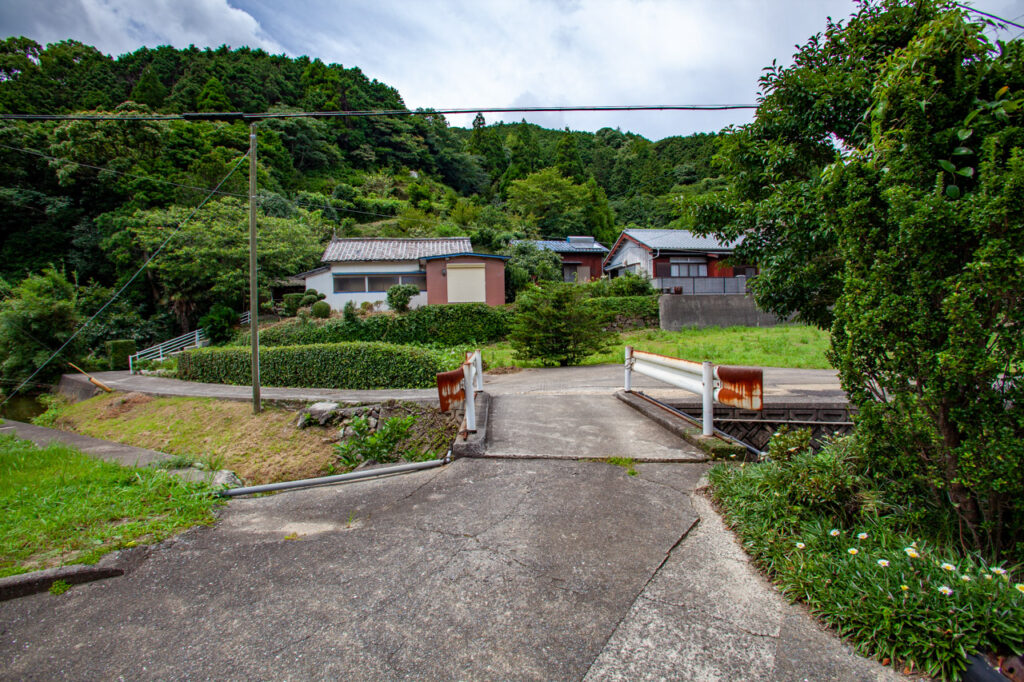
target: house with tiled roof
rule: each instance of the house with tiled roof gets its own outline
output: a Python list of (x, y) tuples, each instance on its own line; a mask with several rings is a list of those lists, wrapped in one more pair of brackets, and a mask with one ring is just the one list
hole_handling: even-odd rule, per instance
[(650, 278), (654, 287), (662, 292), (686, 294), (745, 294), (747, 278), (756, 274), (756, 268), (728, 261), (739, 242), (723, 242), (712, 236), (700, 236), (683, 229), (628, 229), (623, 231), (604, 259), (602, 271), (613, 277), (629, 272)]
[(466, 302), (482, 302), (492, 306), (504, 304), (504, 262), (508, 257), (474, 253), (469, 237), (450, 238), (396, 239), (378, 238), (364, 239), (334, 238), (326, 247), (319, 267), (292, 278), (304, 281), (306, 289), (313, 289), (326, 295), (325, 299), (334, 310), (341, 310), (349, 300), (359, 305), (365, 302), (386, 305), (387, 289), (398, 284), (412, 284), (420, 288), (420, 294), (412, 299), (411, 306)]
[(513, 240), (513, 243), (528, 242), (541, 249), (552, 251), (558, 255), (562, 263), (563, 280), (567, 282), (584, 282), (600, 278), (602, 274), (602, 263), (609, 249), (595, 240), (593, 236), (570, 236), (563, 240)]

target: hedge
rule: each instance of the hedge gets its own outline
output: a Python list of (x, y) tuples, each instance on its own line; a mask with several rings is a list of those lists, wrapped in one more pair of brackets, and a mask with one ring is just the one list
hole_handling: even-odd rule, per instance
[[(382, 343), (351, 342), (260, 348), (260, 375), (262, 384), (268, 386), (346, 389), (423, 388), (435, 385), (437, 372), (452, 369), (451, 362), (445, 355), (429, 349)], [(192, 349), (179, 357), (178, 375), (181, 379), (200, 382), (249, 385), (251, 380), (250, 349), (237, 347)]]
[[(448, 304), (423, 306), (402, 315), (375, 315), (357, 321), (334, 318), (324, 323), (295, 321), (286, 323), (261, 331), (259, 343), (263, 346), (280, 346), (347, 342), (351, 341), (384, 342), (398, 344), (436, 344), (446, 346), (473, 344), (485, 344), (500, 340), (506, 336), (513, 313), (508, 307), (493, 307), (482, 304)], [(249, 344), (248, 336), (236, 338), (236, 345)], [(655, 320), (657, 317), (657, 306), (655, 302)]]
[(603, 317), (605, 327), (618, 331), (637, 328), (655, 327), (660, 324), (660, 317), (658, 300), (660, 295), (651, 295), (647, 296), (607, 297), (590, 298), (584, 301), (583, 305), (587, 307), (598, 311)]
[(106, 348), (109, 359), (109, 369), (114, 370), (123, 370), (129, 368), (129, 357), (137, 352), (137, 346), (135, 341), (130, 339), (109, 340), (106, 344)]

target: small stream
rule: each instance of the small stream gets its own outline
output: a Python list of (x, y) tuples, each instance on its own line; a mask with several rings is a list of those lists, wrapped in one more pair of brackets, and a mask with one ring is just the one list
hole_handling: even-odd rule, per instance
[(20, 394), (11, 398), (4, 404), (0, 408), (0, 417), (22, 422), (30, 422), (32, 418), (36, 417), (44, 412), (45, 408), (39, 400), (37, 395), (26, 395)]

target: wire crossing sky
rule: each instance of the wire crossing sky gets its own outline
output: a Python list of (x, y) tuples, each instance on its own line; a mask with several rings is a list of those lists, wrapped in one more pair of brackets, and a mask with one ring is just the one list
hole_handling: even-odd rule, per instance
[[(761, 70), (772, 63), (789, 64), (796, 47), (826, 28), (827, 17), (845, 19), (857, 8), (851, 0), (490, 0), (441, 0), (429, 3), (400, 0), (297, 0), (288, 3), (266, 0), (38, 0), (32, 3), (0, 2), (0, 24), (8, 35), (24, 35), (43, 44), (73, 38), (116, 56), (145, 46), (250, 47), (295, 57), (305, 55), (355, 68), (397, 89), (409, 108), (448, 106), (473, 111), (472, 104), (486, 104), (497, 109), (580, 103), (716, 102), (755, 103)], [(520, 111), (487, 115), (488, 122), (527, 120), (548, 127), (595, 131), (606, 126), (639, 133), (653, 140), (672, 135), (719, 131), (725, 125), (749, 123), (753, 110), (731, 109), (711, 111)], [(1024, 13), (1024, 0), (974, 0), (966, 5), (1017, 22)], [(1021, 31), (1010, 25), (1006, 31), (990, 30), (989, 38), (1009, 39)], [(474, 114), (451, 114), (451, 125), (470, 126)]]

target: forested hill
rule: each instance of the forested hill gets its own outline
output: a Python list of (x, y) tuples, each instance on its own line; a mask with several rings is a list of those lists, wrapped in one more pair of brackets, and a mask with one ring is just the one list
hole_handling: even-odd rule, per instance
[[(345, 236), (421, 236), (469, 234), (478, 249), (498, 250), (513, 236), (557, 237), (586, 233), (610, 242), (625, 225), (666, 226), (678, 217), (678, 196), (715, 188), (710, 161), (715, 135), (673, 137), (655, 142), (607, 127), (594, 133), (548, 130), (528, 123), (488, 125), (480, 115), (471, 130), (449, 127), (443, 116), (426, 112), (419, 115), (321, 119), (303, 118), (269, 119), (259, 122), (259, 183), (267, 252), (262, 258), (264, 282), (311, 267), (332, 231)], [(191, 211), (236, 165), (248, 146), (248, 126), (241, 123), (182, 121), (132, 122), (3, 122), (0, 129), (0, 276), (10, 284), (53, 263), (81, 281), (110, 286), (123, 282), (165, 240), (169, 228), (184, 225), (131, 294), (145, 309), (173, 309), (183, 326), (216, 302), (240, 305), (246, 285), (233, 279), (235, 263), (245, 252), (236, 242), (245, 225), (247, 184), (244, 164), (221, 188), (222, 193), (193, 216)], [(305, 57), (294, 59), (249, 49), (143, 48), (115, 59), (79, 42), (67, 41), (42, 47), (23, 37), (0, 42), (0, 109), (3, 113), (289, 111), (406, 109), (396, 89), (365, 76), (360, 70)]]

